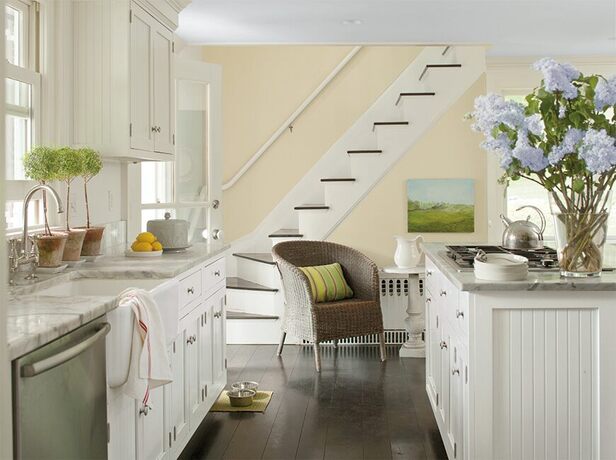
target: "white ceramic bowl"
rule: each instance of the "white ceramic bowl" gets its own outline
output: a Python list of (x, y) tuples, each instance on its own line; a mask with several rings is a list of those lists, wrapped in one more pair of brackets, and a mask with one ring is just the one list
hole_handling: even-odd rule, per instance
[(528, 275), (528, 261), (525, 257), (509, 254), (487, 254), (487, 261), (474, 260), (474, 272), (477, 279), (496, 281), (516, 281), (525, 280)]

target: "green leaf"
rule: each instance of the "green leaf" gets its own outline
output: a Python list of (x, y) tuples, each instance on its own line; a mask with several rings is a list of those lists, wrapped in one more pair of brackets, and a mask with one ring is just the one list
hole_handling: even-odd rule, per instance
[(583, 191), (585, 187), (585, 182), (583, 179), (577, 178), (575, 179), (574, 179), (572, 184), (572, 188), (574, 192), (579, 193)]

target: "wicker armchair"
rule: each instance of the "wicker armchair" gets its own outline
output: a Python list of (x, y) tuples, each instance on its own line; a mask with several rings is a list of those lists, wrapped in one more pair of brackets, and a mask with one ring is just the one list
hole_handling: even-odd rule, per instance
[[(378, 269), (371, 260), (356, 250), (339, 244), (317, 241), (290, 241), (279, 243), (273, 247), (272, 253), (281, 274), (285, 297), (285, 310), (282, 325), (282, 334), (277, 355), (281, 354), (287, 333), (313, 343), (317, 373), (321, 371), (321, 363), (319, 346), (321, 342), (333, 340), (336, 347), (339, 339), (371, 334), (379, 334), (381, 362), (385, 360), (384, 333), (378, 285)], [(320, 303), (315, 303), (312, 299), (310, 287), (307, 277), (297, 267), (331, 264), (336, 262), (340, 263), (347, 281), (354, 293), (354, 298), (339, 301)]]

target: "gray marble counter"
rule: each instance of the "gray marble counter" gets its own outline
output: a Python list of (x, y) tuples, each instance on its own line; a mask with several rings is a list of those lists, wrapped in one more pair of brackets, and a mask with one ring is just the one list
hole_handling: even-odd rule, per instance
[(37, 292), (57, 283), (82, 278), (113, 279), (161, 279), (172, 278), (206, 261), (224, 253), (228, 245), (213, 245), (197, 244), (183, 253), (167, 254), (153, 258), (129, 258), (119, 254), (104, 257), (93, 263), (85, 263), (74, 269), (55, 275), (39, 275), (39, 281), (33, 285), (13, 287), (9, 289), (8, 315), (7, 328), (9, 355), (11, 360), (23, 355), (47, 343), (116, 308), (117, 304), (117, 297), (87, 296), (62, 297), (37, 295)]
[[(528, 278), (523, 281), (489, 281), (477, 279), (472, 271), (462, 272), (457, 271), (453, 262), (445, 256), (446, 250), (444, 243), (426, 243), (425, 248), (426, 254), (453, 284), (462, 291), (564, 291), (568, 290), (575, 291), (616, 291), (616, 271), (604, 272), (601, 277), (593, 278), (582, 278), (576, 279), (560, 277), (559, 271), (549, 272), (539, 272), (529, 271)], [(608, 244), (605, 255), (605, 266), (616, 267), (616, 247)]]

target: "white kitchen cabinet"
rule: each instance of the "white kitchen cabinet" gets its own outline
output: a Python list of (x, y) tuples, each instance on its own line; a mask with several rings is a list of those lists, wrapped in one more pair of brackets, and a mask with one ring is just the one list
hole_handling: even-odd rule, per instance
[(188, 381), (186, 374), (188, 369), (186, 343), (187, 335), (187, 331), (183, 329), (170, 346), (170, 360), (171, 364), (173, 381), (166, 387), (165, 400), (167, 423), (167, 432), (169, 448), (178, 456), (180, 452), (173, 448), (177, 445), (184, 445), (188, 440), (190, 434), (189, 417), (188, 392), (187, 389)]
[(72, 143), (77, 146), (86, 145), (99, 150), (104, 157), (169, 161), (174, 159), (175, 126), (174, 45), (173, 32), (177, 26), (177, 15), (183, 6), (181, 2), (162, 0), (141, 0), (123, 1), (93, 0), (86, 2), (74, 0), (73, 4), (73, 57), (74, 105)]
[[(142, 409), (142, 405), (123, 394), (120, 388), (108, 388), (110, 432), (109, 458), (122, 460), (134, 458), (140, 460), (163, 459), (176, 459), (180, 454), (226, 385), (225, 300), (225, 277), (216, 276), (210, 279), (205, 274), (212, 271), (224, 273), (224, 257), (193, 268), (177, 277), (180, 289), (176, 306), (180, 315), (177, 336), (169, 342), (168, 350), (173, 382), (151, 391), (147, 410)], [(182, 289), (190, 289), (195, 293), (187, 297), (182, 295)]]
[(159, 387), (150, 391), (147, 405), (136, 404), (136, 416), (137, 460), (164, 460), (168, 458), (168, 442), (165, 423), (164, 387)]

